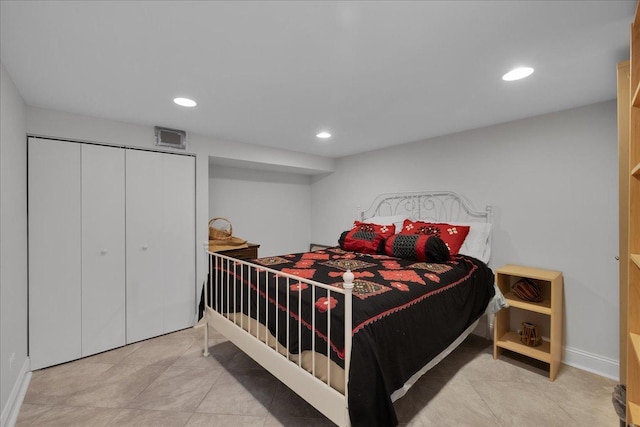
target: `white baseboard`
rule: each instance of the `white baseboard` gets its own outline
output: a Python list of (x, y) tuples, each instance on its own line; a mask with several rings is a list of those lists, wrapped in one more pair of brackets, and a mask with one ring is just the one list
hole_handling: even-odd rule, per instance
[(17, 379), (11, 392), (8, 400), (2, 411), (0, 418), (0, 426), (13, 427), (16, 423), (22, 403), (26, 394), (31, 378), (30, 363), (30, 359), (27, 357), (24, 362)]
[[(617, 381), (619, 381), (619, 373), (620, 365), (618, 360), (613, 359), (578, 349), (564, 346), (564, 356), (561, 362), (567, 365), (589, 372)], [(482, 330), (479, 326), (474, 333), (482, 336)], [(492, 330), (493, 326), (490, 322), (489, 326), (485, 325), (485, 330)]]
[(599, 355), (574, 348), (569, 347), (565, 347), (565, 353), (562, 362), (570, 366), (606, 377), (619, 382), (619, 361)]

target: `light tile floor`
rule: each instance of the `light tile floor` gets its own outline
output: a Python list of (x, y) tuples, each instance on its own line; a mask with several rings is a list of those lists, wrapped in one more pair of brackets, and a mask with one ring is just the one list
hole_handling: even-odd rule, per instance
[[(34, 372), (16, 426), (189, 426), (331, 426), (329, 421), (215, 331), (211, 331), (209, 344), (212, 357), (204, 358), (201, 354), (203, 332), (202, 328), (184, 330), (65, 364)], [(491, 342), (472, 334), (457, 350), (419, 380), (409, 392), (394, 404), (402, 426), (490, 426), (517, 427), (576, 426), (619, 427), (619, 422), (611, 402), (614, 381), (564, 365), (554, 383), (549, 381), (545, 365), (535, 366), (530, 359), (524, 360), (511, 353), (503, 355), (500, 360), (493, 360)]]

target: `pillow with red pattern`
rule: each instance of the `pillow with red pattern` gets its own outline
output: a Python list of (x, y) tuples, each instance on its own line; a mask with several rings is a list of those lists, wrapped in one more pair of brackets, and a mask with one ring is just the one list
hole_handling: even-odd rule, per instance
[(384, 246), (385, 238), (381, 234), (371, 231), (361, 230), (357, 228), (353, 228), (353, 229), (343, 232), (339, 239), (339, 244), (342, 250), (351, 251), (368, 254), (379, 254), (384, 253)]
[(384, 239), (394, 235), (396, 229), (394, 224), (384, 225), (386, 224), (367, 223), (355, 220), (352, 229), (356, 229), (362, 231), (370, 232), (374, 232), (381, 235)]
[(470, 228), (469, 226), (459, 225), (454, 225), (446, 223), (437, 223), (418, 221), (412, 221), (408, 219), (403, 222), (403, 227), (400, 234), (413, 234), (434, 235), (442, 239), (447, 246), (451, 255), (457, 255), (465, 239), (469, 232)]
[(526, 278), (522, 278), (515, 283), (511, 288), (514, 294), (524, 301), (537, 302), (544, 301), (541, 293), (540, 287), (537, 283), (530, 279)]
[(398, 234), (386, 239), (384, 249), (386, 255), (411, 260), (441, 263), (450, 260), (450, 253), (448, 248), (442, 239), (434, 235), (425, 235), (415, 234), (411, 235), (405, 234)]

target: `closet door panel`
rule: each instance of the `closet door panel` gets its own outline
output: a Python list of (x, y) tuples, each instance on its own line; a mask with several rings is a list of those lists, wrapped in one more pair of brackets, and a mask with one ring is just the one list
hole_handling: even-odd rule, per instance
[(82, 165), (82, 355), (86, 356), (125, 345), (125, 157), (125, 150), (121, 148), (83, 144), (81, 149)]
[(174, 155), (164, 155), (164, 175), (163, 222), (164, 254), (163, 252), (165, 306), (164, 319), (165, 332), (170, 332), (189, 327), (195, 323), (196, 304), (195, 285), (195, 161), (193, 157)]
[(164, 333), (163, 320), (164, 301), (163, 290), (164, 277), (163, 264), (162, 210), (163, 206), (163, 192), (162, 188), (163, 174), (162, 154), (127, 149), (126, 155), (126, 302), (127, 343), (143, 340)]
[(32, 370), (80, 358), (81, 356), (81, 167), (80, 144), (30, 138), (28, 145), (28, 214), (29, 236), (29, 351)]

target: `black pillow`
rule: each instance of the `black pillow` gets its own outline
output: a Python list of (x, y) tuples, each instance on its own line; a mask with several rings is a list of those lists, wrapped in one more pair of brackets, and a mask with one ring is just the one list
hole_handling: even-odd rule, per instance
[(441, 263), (450, 260), (450, 253), (448, 248), (442, 239), (434, 235), (409, 235), (397, 234), (390, 237), (386, 240), (384, 249), (386, 254), (390, 256), (411, 260)]

